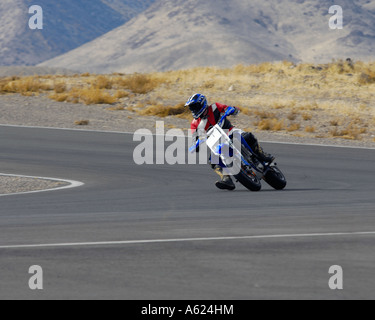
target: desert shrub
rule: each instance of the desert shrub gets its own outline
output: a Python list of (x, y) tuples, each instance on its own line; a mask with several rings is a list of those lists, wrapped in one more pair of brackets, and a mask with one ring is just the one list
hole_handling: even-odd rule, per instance
[(189, 110), (184, 105), (184, 103), (181, 103), (175, 106), (174, 106), (152, 105), (138, 111), (139, 115), (154, 116), (163, 117), (172, 116), (176, 116), (185, 118), (186, 117), (191, 117), (191, 114)]
[(69, 96), (69, 94), (67, 93), (54, 93), (56, 94), (52, 94), (48, 96), (49, 98), (58, 102), (63, 102), (68, 100)]
[(360, 135), (366, 133), (368, 129), (364, 127), (360, 127), (353, 122), (352, 122), (342, 129), (338, 128), (340, 127), (335, 127), (334, 129), (330, 131), (332, 137), (341, 138), (351, 140), (359, 140), (361, 139)]
[(288, 114), (287, 117), (289, 120), (293, 121), (297, 119), (298, 115), (298, 114), (297, 112), (293, 110), (293, 111)]
[(117, 90), (114, 95), (115, 98), (117, 99), (121, 99), (126, 97), (130, 97), (128, 96), (130, 95), (129, 92), (122, 90)]
[(285, 129), (285, 124), (283, 120), (275, 119), (277, 118), (273, 118), (271, 119), (264, 119), (260, 121), (255, 123), (255, 124), (259, 130), (270, 131), (280, 131)]
[(11, 93), (19, 93), (25, 95), (29, 95), (32, 93), (38, 93), (42, 91), (52, 90), (53, 86), (47, 83), (40, 80), (39, 78), (35, 77), (24, 77), (20, 78), (16, 78), (15, 80), (9, 81), (5, 84), (3, 83), (2, 89), (1, 87), (2, 92)]
[(366, 71), (361, 73), (358, 77), (358, 83), (362, 85), (373, 84), (375, 83), (375, 71), (369, 70)]
[(266, 111), (264, 111), (254, 110), (253, 113), (255, 115), (261, 119), (272, 119), (276, 117), (277, 116), (273, 113)]
[(118, 78), (116, 82), (118, 86), (130, 90), (134, 93), (139, 94), (144, 94), (148, 93), (152, 91), (158, 86), (160, 85), (161, 81), (157, 78), (151, 77), (150, 75), (140, 74), (136, 74), (123, 78)]
[(301, 127), (302, 126), (298, 123), (294, 123), (290, 124), (287, 128), (288, 133), (289, 132), (298, 131)]
[(75, 125), (84, 126), (89, 125), (89, 120), (77, 120), (76, 122), (75, 120)]
[(92, 81), (92, 84), (95, 88), (100, 89), (112, 89), (112, 81), (109, 77), (102, 75), (98, 76)]
[(83, 103), (87, 105), (96, 104), (111, 104), (116, 103), (117, 99), (109, 94), (109, 93), (103, 90), (92, 87), (87, 88), (74, 88), (68, 92), (59, 94), (53, 94), (49, 96), (49, 98), (60, 102), (66, 101), (72, 103)]
[(67, 89), (67, 87), (65, 83), (63, 82), (55, 82), (54, 85), (54, 90), (56, 94), (59, 94), (64, 93)]
[(309, 126), (305, 128), (305, 132), (310, 133), (315, 133), (316, 130), (314, 126)]

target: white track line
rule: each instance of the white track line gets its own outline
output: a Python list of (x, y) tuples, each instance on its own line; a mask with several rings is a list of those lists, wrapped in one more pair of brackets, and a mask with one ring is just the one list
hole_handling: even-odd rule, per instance
[(307, 238), (328, 237), (351, 236), (358, 236), (375, 235), (375, 231), (368, 232), (327, 233), (299, 234), (271, 235), (247, 236), (221, 237), (201, 238), (170, 239), (146, 240), (117, 241), (97, 242), (64, 243), (44, 244), (22, 245), (8, 245), (0, 246), (0, 249), (23, 249), (42, 248), (75, 247), (109, 246), (143, 244), (173, 243), (186, 242), (196, 242), (219, 241), (242, 240), (251, 240), (274, 239), (297, 238)]
[(64, 182), (69, 184), (69, 185), (61, 187), (46, 189), (38, 190), (34, 191), (22, 192), (6, 194), (0, 194), (0, 197), (10, 196), (17, 195), (21, 195), (37, 193), (43, 192), (54, 191), (73, 188), (82, 186), (85, 184), (83, 183), (78, 181), (62, 179), (45, 177), (28, 176), (22, 175), (10, 174), (6, 174), (0, 173), (0, 176), (17, 177), (24, 178), (28, 178), (45, 180), (49, 180), (59, 182)]
[[(85, 129), (63, 128), (50, 127), (34, 126), (26, 126), (14, 125), (0, 124), (0, 127), (13, 127), (18, 128), (39, 129), (62, 130), (67, 131), (90, 132), (100, 133), (115, 134), (121, 134), (134, 135), (134, 132), (113, 131), (95, 130)], [(375, 150), (375, 147), (350, 146), (340, 145), (320, 144), (306, 143), (290, 142), (268, 141), (262, 141), (262, 143), (280, 144), (289, 145), (295, 145), (308, 146), (319, 147), (342, 148), (352, 149), (356, 149)]]

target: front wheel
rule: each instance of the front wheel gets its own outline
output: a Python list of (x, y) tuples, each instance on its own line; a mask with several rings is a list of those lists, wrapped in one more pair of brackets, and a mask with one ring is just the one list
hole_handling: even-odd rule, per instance
[(286, 179), (283, 173), (275, 166), (274, 166), (270, 168), (264, 177), (264, 180), (272, 187), (277, 190), (282, 190), (286, 187), (287, 183)]
[(249, 190), (252, 191), (257, 192), (261, 190), (261, 183), (257, 176), (255, 175), (251, 169), (246, 168), (242, 167), (240, 172), (239, 174), (234, 176), (241, 184)]

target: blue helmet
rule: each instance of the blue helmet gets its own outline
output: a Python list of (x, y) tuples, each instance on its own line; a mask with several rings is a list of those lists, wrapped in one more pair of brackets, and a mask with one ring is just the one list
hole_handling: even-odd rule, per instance
[(187, 102), (184, 107), (189, 107), (190, 111), (192, 112), (193, 116), (195, 119), (199, 119), (204, 113), (208, 107), (208, 105), (207, 100), (205, 96), (201, 94), (194, 94)]

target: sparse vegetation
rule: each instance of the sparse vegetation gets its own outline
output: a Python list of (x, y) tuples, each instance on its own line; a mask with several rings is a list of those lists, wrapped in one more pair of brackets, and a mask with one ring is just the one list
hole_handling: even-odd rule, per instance
[(331, 120), (330, 123), (331, 126), (338, 127), (340, 122), (340, 120), (338, 119), (333, 119), (335, 120)]
[(112, 111), (124, 111), (125, 109), (125, 107), (120, 105), (117, 106), (108, 108), (107, 109), (107, 110)]
[(62, 82), (55, 82), (54, 85), (54, 90), (56, 94), (60, 94), (65, 92), (67, 89), (66, 83)]
[(296, 120), (298, 116), (298, 114), (294, 109), (292, 112), (288, 114), (287, 118), (292, 121)]
[(359, 76), (358, 82), (362, 85), (373, 84), (375, 83), (375, 70), (368, 70), (368, 71), (361, 73)]
[(99, 75), (101, 76), (97, 76), (92, 82), (92, 86), (95, 88), (100, 89), (112, 89), (113, 82), (112, 81), (109, 77), (103, 75)]
[(264, 111), (254, 110), (253, 113), (255, 115), (261, 119), (271, 119), (276, 117), (276, 115), (277, 114), (266, 111)]
[(44, 81), (34, 77), (27, 77), (21, 78), (15, 77), (17, 78), (11, 78), (3, 80), (0, 86), (1, 93), (18, 93), (27, 96), (45, 91), (53, 90), (53, 86)]
[(165, 117), (170, 116), (176, 116), (182, 118), (190, 118), (191, 114), (189, 110), (185, 108), (184, 103), (181, 103), (175, 106), (174, 106), (152, 105), (145, 108), (138, 110), (138, 114), (142, 115), (151, 116)]
[(64, 93), (54, 93), (48, 97), (59, 102), (64, 102), (64, 101), (72, 103), (83, 103), (87, 105), (92, 104), (111, 104), (116, 103), (117, 99), (104, 90), (92, 87), (87, 88), (74, 88), (68, 92)]
[(76, 122), (75, 120), (75, 125), (84, 126), (89, 125), (89, 120), (77, 120)]
[(151, 92), (163, 81), (158, 78), (150, 75), (139, 74), (135, 74), (130, 76), (124, 77), (120, 77), (115, 80), (114, 83), (121, 88), (128, 89), (137, 94), (145, 94)]
[(114, 95), (114, 96), (116, 99), (120, 99), (125, 98), (130, 96), (130, 93), (123, 90), (118, 90)]
[(298, 123), (293, 123), (289, 125), (287, 129), (288, 132), (292, 132), (297, 131), (301, 128), (301, 125)]
[(173, 71), (162, 73), (140, 74), (127, 75), (118, 73), (107, 75), (96, 75), (88, 73), (80, 75), (68, 76), (12, 77), (0, 78), (0, 94), (45, 95), (60, 102), (91, 104), (117, 104), (108, 109), (133, 111), (135, 115), (165, 117), (170, 116), (191, 119), (191, 114), (182, 105), (193, 92), (203, 92), (211, 102), (219, 102), (240, 107), (242, 111), (240, 117), (243, 128), (253, 124), (256, 130), (272, 131), (304, 135), (314, 133), (316, 137), (329, 137), (349, 139), (367, 139), (372, 142), (375, 132), (375, 108), (371, 105), (375, 98), (375, 63), (356, 62), (349, 60), (318, 65), (305, 63), (296, 65), (290, 62), (266, 63), (248, 66), (239, 65), (229, 69), (221, 69), (212, 67)]
[(285, 129), (285, 124), (283, 120), (279, 120), (275, 118), (271, 118), (273, 119), (264, 119), (260, 121), (255, 123), (255, 124), (259, 130), (270, 131), (280, 131), (284, 129)]
[(305, 128), (305, 132), (310, 133), (315, 133), (316, 131), (315, 127), (313, 126), (309, 126)]
[(367, 129), (366, 128), (362, 128), (358, 126), (353, 122), (352, 122), (345, 128), (341, 129), (337, 128), (337, 127), (332, 130), (331, 131), (331, 135), (336, 138), (341, 138), (351, 140), (359, 140), (361, 139), (361, 135), (366, 133)]

